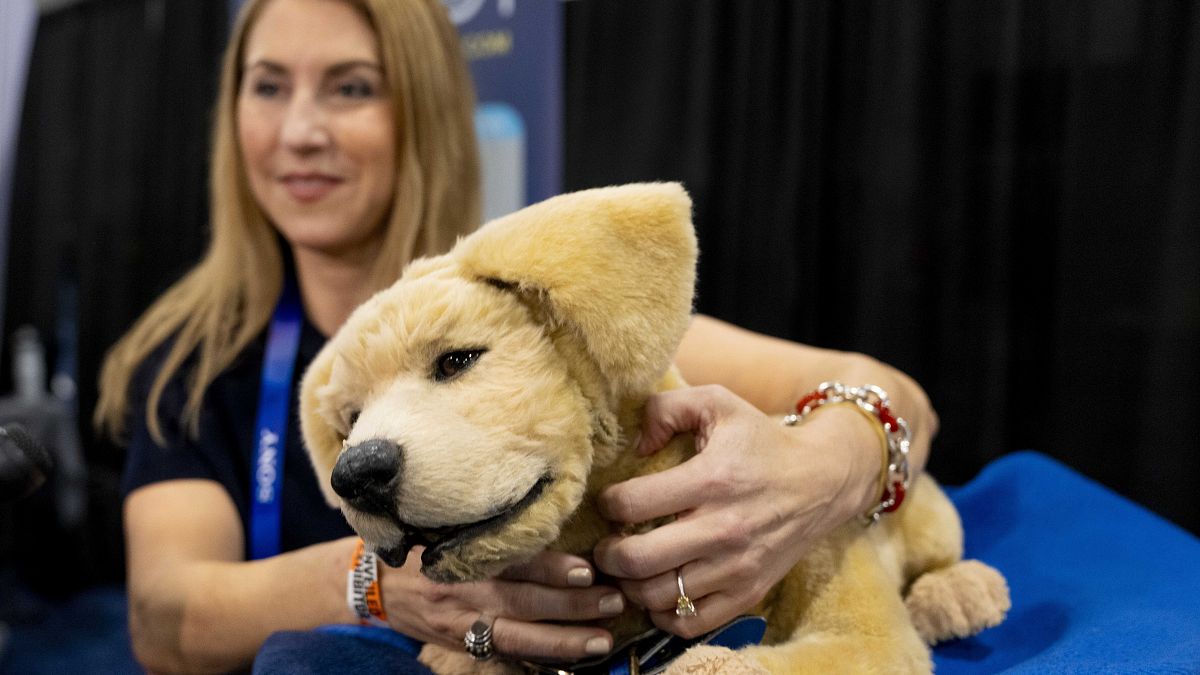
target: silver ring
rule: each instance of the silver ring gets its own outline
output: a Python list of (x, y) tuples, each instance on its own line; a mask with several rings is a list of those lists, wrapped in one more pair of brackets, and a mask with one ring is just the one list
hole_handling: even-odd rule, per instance
[(679, 593), (675, 612), (677, 616), (684, 617), (693, 617), (697, 615), (697, 611), (694, 604), (687, 594), (685, 590), (681, 569), (680, 567), (676, 572), (677, 585)]
[(464, 636), (464, 645), (468, 654), (477, 661), (484, 661), (489, 659), (494, 653), (492, 638), (493, 633), (492, 626), (494, 619), (486, 614), (482, 614), (472, 624)]

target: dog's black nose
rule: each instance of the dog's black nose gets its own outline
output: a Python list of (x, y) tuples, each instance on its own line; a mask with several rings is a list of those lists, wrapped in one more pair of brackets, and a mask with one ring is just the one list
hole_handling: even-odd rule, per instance
[(365, 512), (383, 515), (390, 514), (394, 509), (393, 492), (401, 471), (403, 461), (402, 448), (395, 443), (384, 439), (371, 439), (345, 449), (336, 463), (331, 476), (331, 485), (335, 492), (354, 508)]

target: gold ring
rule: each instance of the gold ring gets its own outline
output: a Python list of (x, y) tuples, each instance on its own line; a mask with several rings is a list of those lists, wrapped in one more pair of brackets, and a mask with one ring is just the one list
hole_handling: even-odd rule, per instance
[(679, 592), (675, 612), (677, 616), (684, 617), (693, 617), (697, 615), (697, 611), (695, 606), (691, 599), (687, 596), (680, 567), (676, 572), (677, 587)]

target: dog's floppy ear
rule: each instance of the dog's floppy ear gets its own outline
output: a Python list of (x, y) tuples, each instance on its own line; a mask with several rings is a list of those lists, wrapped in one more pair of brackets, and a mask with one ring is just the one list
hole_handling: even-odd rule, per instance
[(619, 392), (648, 392), (667, 368), (688, 325), (694, 289), (697, 243), (691, 219), (691, 200), (678, 183), (652, 183), (593, 189), (555, 197), (490, 222), (460, 242), (451, 253), (464, 273), (545, 298), (553, 318), (576, 331), (600, 369)]
[(326, 344), (305, 372), (301, 383), (300, 402), (300, 417), (302, 435), (325, 499), (332, 507), (341, 504), (330, 483), (330, 478), (341, 449), (342, 436), (333, 426), (327, 416), (328, 412), (321, 401), (320, 392), (330, 381), (336, 355), (330, 344)]

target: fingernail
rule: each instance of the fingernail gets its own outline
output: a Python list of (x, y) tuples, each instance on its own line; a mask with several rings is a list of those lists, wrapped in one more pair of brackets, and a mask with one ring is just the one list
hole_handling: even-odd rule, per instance
[(598, 656), (608, 654), (611, 649), (611, 643), (609, 638), (604, 637), (596, 637), (588, 640), (585, 646), (585, 650), (588, 655)]
[(600, 601), (599, 606), (599, 611), (605, 615), (616, 615), (622, 612), (624, 608), (624, 601), (622, 595), (618, 593), (614, 593), (603, 597)]
[(635, 453), (641, 454), (641, 449), (642, 433), (639, 431), (634, 438), (631, 445), (635, 452)]
[(593, 574), (591, 569), (584, 567), (576, 568), (569, 571), (567, 577), (567, 582), (569, 586), (576, 587), (587, 587), (591, 585), (593, 581)]

